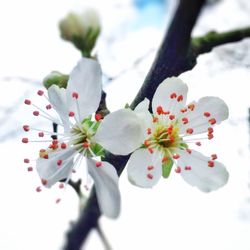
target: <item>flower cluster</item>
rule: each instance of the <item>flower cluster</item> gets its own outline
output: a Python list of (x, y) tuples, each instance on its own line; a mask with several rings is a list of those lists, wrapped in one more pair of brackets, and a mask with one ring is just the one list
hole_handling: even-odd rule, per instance
[[(214, 126), (220, 123), (228, 117), (228, 107), (222, 100), (216, 97), (204, 97), (197, 101), (186, 104), (188, 87), (177, 77), (168, 78), (159, 85), (152, 100), (152, 113), (149, 112), (149, 100), (145, 99), (133, 110), (127, 108), (116, 111), (103, 118), (100, 114), (96, 113), (101, 99), (102, 86), (101, 81), (101, 70), (99, 65), (95, 60), (82, 58), (70, 74), (66, 89), (52, 84), (48, 89), (48, 96), (40, 89), (37, 94), (46, 98), (47, 104), (44, 109), (40, 108), (30, 100), (26, 99), (25, 104), (34, 108), (33, 116), (44, 118), (63, 128), (63, 132), (46, 131), (26, 125), (23, 126), (24, 131), (36, 133), (40, 140), (46, 136), (47, 148), (40, 149), (39, 157), (36, 162), (36, 167), (42, 183), (45, 187), (50, 187), (59, 181), (64, 180), (66, 184), (75, 170), (85, 158), (88, 173), (94, 180), (99, 205), (102, 213), (109, 217), (114, 218), (118, 216), (120, 209), (120, 195), (118, 185), (118, 176), (114, 167), (109, 163), (102, 160), (105, 149), (116, 155), (126, 155), (132, 153), (127, 165), (128, 177), (132, 184), (146, 188), (153, 187), (159, 180), (161, 176), (168, 178), (173, 168), (176, 173), (180, 174), (185, 181), (205, 192), (216, 190), (226, 184), (229, 175), (225, 167), (220, 162), (216, 161), (217, 155), (213, 154), (208, 158), (189, 146), (195, 144), (200, 147), (203, 139), (211, 140), (214, 136)], [(26, 143), (32, 142), (29, 137), (24, 137), (21, 142)], [(52, 116), (53, 109), (57, 117)], [(29, 163), (29, 159), (25, 159), (24, 163)], [(41, 186), (36, 190), (41, 192)]]

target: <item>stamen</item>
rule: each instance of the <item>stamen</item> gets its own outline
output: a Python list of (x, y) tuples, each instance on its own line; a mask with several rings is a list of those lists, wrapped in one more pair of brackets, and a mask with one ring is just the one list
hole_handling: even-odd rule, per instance
[(153, 170), (154, 168), (154, 166), (150, 165), (152, 166), (148, 166), (147, 169), (149, 171)]
[(208, 161), (208, 166), (210, 167), (214, 167), (214, 162), (212, 161)]
[(191, 154), (192, 152), (192, 150), (188, 148), (186, 150), (187, 153)]
[(153, 176), (150, 172), (148, 175), (147, 173), (147, 178), (151, 180), (153, 179)]
[(66, 143), (62, 142), (64, 143), (61, 143), (61, 149), (66, 149), (67, 146)]
[(62, 160), (60, 159), (57, 161), (57, 165), (60, 167), (62, 164)]
[(75, 113), (72, 111), (70, 111), (68, 115), (70, 116), (68, 117), (74, 117)]
[(210, 140), (214, 138), (214, 136), (211, 132), (211, 135), (209, 132), (208, 137), (209, 141)]
[(210, 117), (211, 114), (208, 112), (204, 112), (204, 116), (206, 117)]
[(23, 125), (23, 130), (26, 132), (28, 132), (30, 129), (29, 125)]
[(32, 168), (31, 166), (27, 168), (28, 173), (29, 172), (32, 172), (33, 170), (33, 166)]
[(212, 126), (213, 125), (216, 123), (216, 119), (214, 118), (213, 118), (209, 120), (209, 122)]
[(188, 119), (187, 117), (183, 117), (182, 120), (183, 124), (187, 124), (189, 120)]
[(44, 137), (44, 132), (39, 132), (38, 135), (40, 137)]
[(51, 104), (47, 104), (49, 105), (46, 105), (46, 109), (48, 110), (52, 109), (52, 105)]
[(192, 112), (194, 110), (195, 106), (194, 104), (189, 104), (188, 106), (188, 110), (189, 108)]
[(88, 142), (84, 142), (83, 145), (84, 148), (87, 149), (91, 146), (90, 145)]
[(208, 133), (210, 134), (214, 132), (213, 128), (211, 127), (208, 128)]
[(35, 116), (39, 116), (39, 111), (33, 111), (33, 115)]
[(154, 152), (155, 151), (151, 148), (148, 148), (148, 150), (152, 155)]
[(162, 159), (162, 163), (167, 162), (169, 160), (168, 157), (163, 157)]
[(41, 179), (41, 182), (44, 186), (48, 184), (48, 181), (45, 179)]
[(28, 138), (22, 138), (22, 142), (24, 143), (28, 143), (29, 142)]
[(36, 192), (41, 192), (42, 190), (40, 186), (39, 185), (36, 189)]
[(176, 93), (172, 93), (170, 96), (171, 99), (173, 99), (177, 97), (177, 94)]
[(151, 128), (149, 128), (147, 129), (147, 133), (149, 136), (152, 132), (151, 133)]
[(158, 118), (157, 117), (153, 117), (153, 123), (154, 123), (158, 122)]
[(159, 115), (163, 114), (163, 110), (162, 106), (158, 106), (156, 112), (157, 110), (158, 115)]
[(55, 203), (56, 201), (56, 205), (57, 204), (61, 202), (61, 199), (59, 198), (57, 199), (56, 199)]
[(175, 115), (169, 115), (169, 119), (172, 120), (176, 119), (175, 118)]
[(212, 160), (216, 160), (217, 159), (217, 155), (216, 154), (212, 154), (211, 156)]
[(197, 142), (195, 143), (197, 146), (201, 146), (201, 142)]
[(182, 114), (183, 113), (187, 112), (187, 109), (185, 108), (183, 109), (181, 109)]
[(181, 167), (177, 166), (175, 170), (176, 173), (181, 173)]
[(179, 96), (178, 96), (177, 100), (178, 102), (183, 101), (183, 96), (181, 95)]
[(185, 166), (185, 170), (191, 170), (191, 166)]
[(65, 187), (63, 183), (60, 183), (59, 186), (60, 189), (63, 189)]
[(72, 95), (73, 98), (78, 99), (79, 95), (77, 92), (73, 92)]
[(37, 93), (40, 97), (41, 96), (44, 94), (44, 91), (40, 90), (39, 89)]
[(180, 155), (179, 154), (175, 154), (174, 156), (173, 154), (173, 159), (175, 159), (176, 160), (180, 158)]
[(30, 163), (30, 160), (26, 158), (24, 159), (24, 163), (28, 163), (26, 164)]
[(193, 129), (192, 128), (188, 128), (186, 131), (187, 134), (192, 134), (193, 133)]
[(29, 99), (25, 99), (24, 103), (27, 105), (30, 105), (31, 103), (31, 101)]

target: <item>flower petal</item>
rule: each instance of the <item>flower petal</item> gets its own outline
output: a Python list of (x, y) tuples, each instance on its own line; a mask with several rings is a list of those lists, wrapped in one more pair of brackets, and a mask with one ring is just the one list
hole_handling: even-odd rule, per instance
[[(90, 115), (96, 111), (99, 105), (101, 98), (102, 85), (102, 81), (101, 77), (102, 77), (100, 65), (94, 60), (85, 58), (82, 58), (75, 67), (70, 74), (67, 89), (67, 95), (69, 107), (69, 111), (72, 111), (79, 115), (77, 117), (81, 121), (89, 115)], [(73, 97), (74, 93), (78, 95), (77, 99)]]
[(121, 199), (118, 184), (118, 176), (116, 171), (114, 167), (110, 163), (106, 162), (101, 162), (101, 165), (96, 165), (96, 161), (87, 158), (87, 163), (88, 169), (90, 174), (94, 180), (96, 193), (98, 201), (98, 203), (103, 214), (111, 218), (117, 218), (119, 214), (120, 210), (120, 205)]
[(172, 77), (164, 80), (157, 88), (153, 98), (152, 103), (153, 112), (157, 114), (157, 107), (161, 106), (165, 112), (169, 111), (171, 115), (179, 116), (177, 115), (181, 112), (179, 111), (184, 107), (186, 103), (186, 99), (188, 88), (186, 84), (182, 82), (182, 80), (176, 77)]
[[(187, 113), (184, 113), (180, 119), (183, 117), (187, 117), (189, 121), (186, 125), (183, 125), (180, 132), (182, 133), (186, 131), (187, 128), (192, 128), (193, 130), (193, 134), (197, 134), (207, 132), (208, 127), (212, 127), (216, 124), (219, 124), (224, 120), (228, 118), (229, 112), (228, 107), (223, 100), (217, 97), (203, 97), (196, 103), (192, 103), (194, 106), (194, 110), (188, 109)], [(211, 122), (214, 118), (215, 123)]]
[(147, 129), (152, 127), (152, 116), (150, 112), (148, 111), (149, 105), (149, 101), (146, 97), (142, 102), (138, 104), (134, 111), (138, 117), (141, 121), (143, 127), (144, 133), (144, 137), (147, 137)]
[(94, 138), (95, 141), (101, 145), (107, 150), (114, 154), (121, 155), (126, 155), (132, 152), (139, 147), (143, 143), (144, 137), (143, 135), (144, 131), (144, 125), (138, 117), (135, 112), (129, 109), (121, 109), (110, 114), (105, 117), (101, 123)]
[(139, 149), (134, 152), (131, 156), (128, 163), (127, 167), (128, 177), (131, 183), (137, 186), (145, 188), (150, 188), (154, 186), (159, 180), (162, 174), (161, 157), (160, 153), (156, 152), (152, 154), (146, 149)]
[(53, 107), (56, 111), (60, 117), (63, 123), (65, 130), (68, 130), (69, 128), (69, 120), (67, 103), (66, 92), (64, 88), (60, 88), (56, 85), (52, 85), (48, 90), (48, 94), (49, 100)]
[[(195, 186), (199, 189), (204, 192), (208, 192), (216, 190), (226, 184), (229, 178), (229, 174), (223, 164), (216, 161), (212, 161), (213, 165), (209, 167), (209, 163), (208, 163), (211, 159), (194, 150), (192, 150), (190, 154), (184, 150), (180, 150), (179, 153), (180, 157), (178, 160), (178, 166), (181, 167), (181, 175), (186, 182), (193, 186)], [(192, 167), (188, 170), (185, 170), (185, 167)]]
[(62, 150), (49, 153), (48, 155), (48, 159), (40, 158), (37, 159), (36, 164), (37, 171), (39, 175), (42, 180), (46, 180), (45, 185), (46, 187), (50, 187), (60, 180), (68, 178), (70, 176), (72, 168), (73, 168), (73, 158), (75, 151), (72, 149), (65, 149), (67, 150)]

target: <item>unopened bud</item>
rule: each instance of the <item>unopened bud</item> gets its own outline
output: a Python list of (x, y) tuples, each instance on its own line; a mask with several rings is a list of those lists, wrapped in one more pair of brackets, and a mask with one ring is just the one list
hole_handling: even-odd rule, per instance
[(47, 89), (52, 85), (56, 85), (61, 88), (65, 88), (67, 87), (67, 83), (69, 78), (69, 76), (65, 74), (63, 74), (57, 71), (53, 71), (43, 79), (43, 84)]
[(91, 52), (95, 45), (97, 39), (100, 33), (101, 29), (100, 21), (98, 13), (93, 9), (89, 9), (81, 14), (74, 13), (72, 12), (68, 14), (65, 18), (60, 21), (59, 26), (61, 37), (65, 40), (69, 41), (75, 45), (75, 47), (81, 50), (82, 54), (87, 57), (90, 57)]

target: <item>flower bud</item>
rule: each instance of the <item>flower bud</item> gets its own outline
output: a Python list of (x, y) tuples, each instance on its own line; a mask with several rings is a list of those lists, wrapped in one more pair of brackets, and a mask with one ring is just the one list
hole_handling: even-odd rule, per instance
[(100, 21), (99, 17), (96, 11), (92, 9), (89, 9), (81, 14), (73, 13), (69, 13), (65, 18), (60, 21), (59, 26), (61, 37), (65, 40), (69, 41), (74, 44), (76, 48), (82, 51), (83, 56), (90, 57), (91, 52), (94, 47), (101, 30)]
[(43, 85), (48, 89), (52, 84), (56, 85), (61, 88), (65, 88), (67, 87), (67, 83), (69, 78), (69, 76), (65, 74), (63, 74), (57, 71), (52, 71), (51, 73), (46, 76), (43, 80)]

